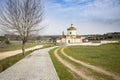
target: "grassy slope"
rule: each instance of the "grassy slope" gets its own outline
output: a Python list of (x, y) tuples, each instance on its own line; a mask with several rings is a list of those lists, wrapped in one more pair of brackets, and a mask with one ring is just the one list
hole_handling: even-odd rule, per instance
[(120, 74), (120, 43), (117, 43), (113, 44), (109, 44), (98, 46), (71, 46), (65, 49), (64, 51), (69, 55), (77, 59), (93, 64), (99, 66), (103, 67), (109, 70), (110, 71), (116, 72)]
[(70, 72), (69, 71), (63, 64), (58, 61), (54, 54), (54, 50), (56, 49), (53, 49), (49, 51), (51, 58), (57, 72), (60, 79), (61, 80), (74, 80), (73, 77), (72, 73)]
[[(15, 50), (21, 49), (21, 44), (12, 44), (8, 45), (6, 47), (2, 48), (0, 48), (0, 52), (10, 51)], [(33, 47), (37, 45), (38, 44), (32, 43), (28, 43), (24, 46), (27, 48)]]

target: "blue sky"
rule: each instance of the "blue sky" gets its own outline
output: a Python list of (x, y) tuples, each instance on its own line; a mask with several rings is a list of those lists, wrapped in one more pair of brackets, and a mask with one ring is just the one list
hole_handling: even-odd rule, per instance
[[(45, 25), (47, 25), (42, 33), (42, 35), (60, 35), (62, 32), (63, 30), (66, 34), (66, 30), (72, 23), (77, 29), (77, 34), (81, 35), (88, 34), (101, 34), (109, 32), (120, 32), (120, 0), (43, 0), (43, 3), (45, 7)], [(0, 0), (0, 3), (4, 4), (4, 1), (6, 0)]]
[(77, 33), (80, 34), (84, 35), (85, 34), (101, 34), (109, 32), (120, 32), (120, 0), (44, 0), (46, 9), (46, 22), (48, 25), (44, 34), (53, 34), (51, 35), (57, 34), (61, 34), (62, 31), (65, 31), (66, 33), (66, 29), (71, 25), (69, 24), (74, 24), (74, 25), (77, 29)]

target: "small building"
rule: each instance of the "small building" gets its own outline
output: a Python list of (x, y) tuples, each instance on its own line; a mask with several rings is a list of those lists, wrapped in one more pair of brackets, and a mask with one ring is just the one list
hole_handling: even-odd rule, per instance
[(73, 28), (73, 24), (71, 24), (71, 25), (67, 30), (67, 35), (65, 35), (63, 31), (62, 36), (60, 36), (60, 37), (56, 39), (56, 42), (59, 44), (74, 44), (83, 43), (85, 41), (85, 37), (83, 37), (79, 35), (77, 35), (77, 30), (74, 26)]

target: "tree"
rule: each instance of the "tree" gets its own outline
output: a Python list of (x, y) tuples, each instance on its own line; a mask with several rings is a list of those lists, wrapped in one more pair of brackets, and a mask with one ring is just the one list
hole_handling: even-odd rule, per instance
[(27, 41), (29, 36), (34, 33), (39, 31), (43, 29), (43, 27), (41, 26), (39, 26), (39, 22), (40, 24), (43, 20), (44, 6), (43, 8), (42, 1), (40, 0), (7, 0), (5, 6), (4, 4), (0, 10), (0, 25), (1, 25), (0, 27), (5, 30), (13, 32), (20, 35), (22, 42), (22, 52), (24, 56), (25, 54), (25, 45)]

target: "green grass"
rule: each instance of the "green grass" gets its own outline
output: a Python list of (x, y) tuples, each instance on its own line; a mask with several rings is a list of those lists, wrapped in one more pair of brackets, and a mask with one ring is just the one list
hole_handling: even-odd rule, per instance
[(61, 80), (77, 80), (75, 79), (74, 79), (74, 75), (69, 71), (70, 70), (66, 68), (63, 64), (58, 61), (54, 54), (54, 50), (57, 48), (53, 48), (55, 49), (50, 50), (49, 53), (53, 63), (57, 72), (60, 79)]
[[(97, 79), (98, 80), (98, 79), (101, 80), (113, 80), (112, 77), (106, 75), (93, 71), (93, 70), (81, 65), (81, 64), (75, 62), (69, 59), (61, 53), (61, 49), (58, 50), (58, 55), (63, 59), (71, 64), (75, 66), (75, 68), (80, 70), (84, 72), (86, 75), (91, 76)], [(76, 75), (76, 80), (83, 80), (78, 76)]]
[(4, 71), (5, 70), (16, 63), (17, 62), (19, 61), (32, 52), (33, 51), (30, 51), (26, 52), (25, 56), (22, 55), (24, 54), (20, 54), (22, 53), (9, 57), (2, 60), (0, 60), (0, 72)]
[[(11, 45), (7, 45), (4, 47), (0, 47), (0, 52), (10, 51), (15, 50), (21, 49), (21, 44), (9, 44)], [(33, 47), (39, 44), (33, 43), (27, 43), (25, 46), (25, 48), (28, 48)]]
[(120, 43), (115, 43), (113, 44), (107, 44), (99, 46), (70, 46), (66, 48), (65, 49), (64, 51), (69, 55), (77, 59), (91, 64), (102, 67), (110, 71), (115, 73), (120, 74)]
[(43, 49), (44, 48), (55, 46), (55, 43), (44, 43), (40, 45), (43, 45)]

